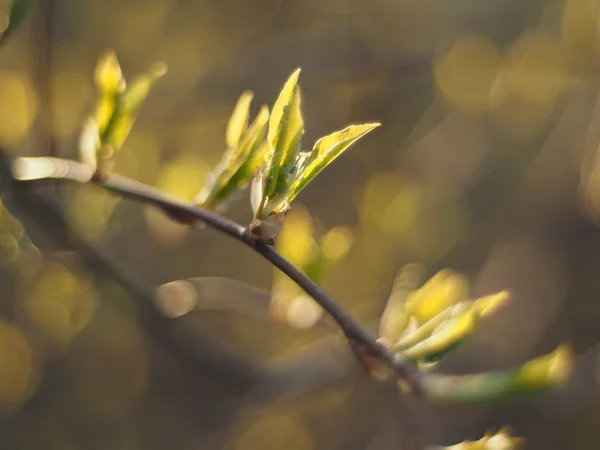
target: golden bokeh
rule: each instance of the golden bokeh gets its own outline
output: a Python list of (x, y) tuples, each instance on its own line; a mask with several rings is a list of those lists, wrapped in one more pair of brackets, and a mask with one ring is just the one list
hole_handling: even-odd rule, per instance
[(502, 61), (501, 51), (491, 40), (481, 35), (470, 35), (457, 38), (448, 52), (435, 62), (434, 69), (434, 74), (439, 90), (446, 98), (457, 106), (470, 109), (487, 109), (490, 104), (494, 87)]
[(88, 239), (97, 239), (104, 233), (116, 207), (121, 200), (114, 195), (96, 187), (83, 188), (76, 191), (69, 207), (69, 218), (73, 226)]
[(52, 86), (52, 98), (56, 100), (52, 102), (53, 128), (54, 137), (58, 139), (64, 139), (78, 133), (81, 128), (81, 120), (92, 97), (92, 81), (88, 74), (84, 74), (74, 69), (61, 69), (52, 74), (51, 84)]
[(11, 409), (17, 407), (26, 401), (33, 394), (37, 381), (35, 357), (29, 341), (20, 328), (7, 322), (0, 321), (0, 410), (7, 409)]
[(15, 144), (25, 137), (29, 130), (37, 114), (38, 101), (34, 87), (27, 73), (12, 71), (0, 71), (0, 144), (4, 146), (10, 146)]
[(62, 356), (69, 348), (72, 341), (92, 319), (96, 307), (96, 303), (90, 282), (72, 272), (62, 264), (56, 263), (46, 263), (43, 267), (40, 275), (23, 299), (21, 307), (29, 323), (40, 337), (38, 346), (45, 352), (45, 356)]
[(567, 90), (570, 83), (570, 70), (566, 56), (565, 49), (559, 40), (546, 33), (536, 32), (531, 32), (524, 35), (511, 47), (506, 62), (502, 68), (502, 80), (512, 92), (529, 101), (551, 103)]
[[(122, 313), (113, 309), (105, 308), (99, 310), (90, 324), (80, 335), (68, 361), (70, 375), (76, 397), (85, 407), (106, 415), (118, 415), (130, 408), (144, 391), (147, 385), (150, 367), (149, 355), (138, 329), (131, 317), (124, 317)], [(95, 358), (88, 358), (91, 353)]]

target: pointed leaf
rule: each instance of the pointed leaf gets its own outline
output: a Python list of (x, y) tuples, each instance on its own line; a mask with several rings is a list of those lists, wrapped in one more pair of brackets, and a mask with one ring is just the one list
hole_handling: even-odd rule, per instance
[(152, 86), (167, 72), (167, 65), (162, 63), (156, 63), (149, 73), (140, 76), (132, 82), (117, 100), (113, 114), (115, 121), (111, 131), (107, 137), (107, 143), (116, 151), (122, 147), (130, 132), (136, 120), (140, 109), (148, 95)]
[(264, 105), (255, 119), (243, 133), (238, 146), (228, 148), (225, 152), (222, 159), (213, 173), (213, 180), (196, 196), (196, 202), (209, 209), (214, 209), (225, 202), (229, 196), (235, 192), (246, 188), (255, 173), (258, 166), (255, 162), (255, 153), (263, 152), (261, 162), (264, 162), (264, 147), (269, 115), (268, 108)]
[(34, 3), (34, 0), (13, 0), (10, 11), (8, 19), (8, 25), (4, 30), (0, 37), (0, 46), (7, 42), (7, 40), (14, 31), (20, 26), (27, 16), (31, 9)]
[(284, 192), (287, 188), (286, 179), (293, 169), (292, 165), (298, 153), (300, 140), (304, 132), (304, 128), (300, 105), (300, 95), (297, 85), (300, 69), (297, 69), (289, 78), (285, 84), (272, 110), (269, 124), (268, 139), (271, 149), (266, 175), (265, 196), (270, 197)]
[(454, 305), (467, 296), (469, 288), (468, 280), (462, 275), (446, 269), (438, 272), (432, 277), (420, 288), (411, 294), (409, 299), (407, 299), (406, 307), (408, 311), (416, 316), (420, 324), (425, 323), (450, 306)]
[(574, 353), (568, 346), (560, 346), (554, 352), (530, 361), (522, 366), (502, 371), (495, 371), (469, 375), (449, 375), (427, 374), (424, 378), (424, 392), (427, 399), (445, 403), (462, 404), (479, 403), (504, 400), (509, 400), (523, 396), (537, 393), (564, 384), (572, 374), (574, 363)]
[(97, 87), (104, 93), (112, 94), (117, 91), (123, 91), (125, 87), (125, 82), (119, 62), (116, 53), (112, 50), (108, 50), (100, 57), (96, 65), (94, 77)]
[[(230, 177), (239, 172), (242, 177), (250, 177), (256, 172), (256, 165), (253, 161), (257, 158), (256, 154), (264, 144), (267, 131), (269, 116), (269, 112), (268, 107), (263, 106), (254, 120), (243, 134), (239, 142), (239, 147), (236, 158), (226, 172)], [(262, 157), (261, 162), (264, 162), (265, 151), (257, 157)]]
[(434, 357), (437, 359), (460, 343), (472, 335), (479, 325), (480, 316), (476, 309), (471, 309), (460, 316), (452, 319), (442, 325), (438, 331), (434, 331), (430, 337), (422, 341), (402, 352), (407, 357), (413, 359), (425, 359), (429, 361)]
[(143, 103), (147, 97), (153, 85), (167, 73), (167, 65), (162, 62), (158, 62), (153, 66), (149, 72), (136, 78), (127, 88), (123, 94), (122, 101), (122, 113), (125, 115), (137, 115)]
[(305, 186), (312, 181), (313, 178), (358, 140), (380, 125), (379, 123), (370, 123), (372, 124), (353, 125), (324, 137), (317, 141), (310, 155), (301, 169), (292, 185), (289, 200), (292, 201)]
[(245, 90), (239, 98), (230, 117), (226, 132), (226, 143), (229, 148), (237, 147), (244, 132), (248, 127), (251, 103), (254, 96), (253, 92)]
[(451, 306), (417, 328), (405, 334), (396, 342), (392, 344), (391, 349), (396, 352), (400, 352), (405, 350), (432, 336), (433, 333), (445, 322), (454, 317), (464, 314), (470, 307), (469, 302), (461, 302), (456, 305)]

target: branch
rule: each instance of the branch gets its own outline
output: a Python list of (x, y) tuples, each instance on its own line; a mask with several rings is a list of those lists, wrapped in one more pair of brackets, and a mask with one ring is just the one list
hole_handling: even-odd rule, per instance
[(149, 336), (167, 349), (169, 353), (204, 371), (211, 370), (215, 371), (217, 377), (228, 380), (243, 392), (258, 382), (268, 373), (268, 368), (251, 358), (247, 358), (235, 349), (220, 342), (214, 342), (210, 335), (195, 327), (193, 335), (194, 339), (181, 339), (181, 325), (172, 325), (170, 318), (164, 316), (156, 307), (155, 289), (138, 282), (115, 264), (99, 249), (88, 243), (72, 232), (59, 206), (49, 198), (34, 192), (25, 184), (14, 179), (10, 162), (5, 152), (0, 149), (0, 184), (2, 188), (2, 200), (16, 217), (42, 239), (69, 250), (76, 251), (85, 266), (99, 275), (117, 283), (132, 299), (140, 320)]
[(422, 380), (419, 370), (411, 363), (403, 359), (376, 341), (375, 337), (369, 332), (318, 285), (270, 246), (257, 243), (249, 237), (246, 228), (220, 215), (189, 203), (178, 200), (155, 188), (115, 174), (110, 174), (102, 180), (92, 179), (92, 169), (75, 161), (57, 158), (27, 158), (21, 157), (14, 160), (12, 167), (14, 178), (19, 181), (28, 181), (57, 179), (84, 184), (88, 183), (98, 185), (111, 192), (127, 199), (156, 206), (172, 216), (184, 222), (195, 223), (200, 221), (246, 245), (259, 254), (284, 273), (311, 296), (335, 321), (355, 349), (384, 361), (401, 379), (405, 380), (415, 394), (422, 394)]

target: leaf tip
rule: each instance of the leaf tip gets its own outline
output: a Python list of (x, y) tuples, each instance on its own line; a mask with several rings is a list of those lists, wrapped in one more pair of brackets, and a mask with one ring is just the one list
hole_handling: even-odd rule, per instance
[(539, 357), (525, 364), (520, 371), (521, 378), (527, 385), (542, 387), (554, 387), (565, 383), (570, 377), (573, 371), (575, 358), (574, 352), (570, 346), (562, 344), (551, 353), (547, 355)]

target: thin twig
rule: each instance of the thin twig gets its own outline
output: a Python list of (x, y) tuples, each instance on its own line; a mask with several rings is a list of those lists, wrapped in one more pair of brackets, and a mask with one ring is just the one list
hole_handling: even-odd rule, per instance
[[(204, 371), (211, 370), (220, 378), (228, 380), (235, 386), (243, 391), (254, 385), (268, 373), (268, 368), (253, 358), (246, 358), (240, 352), (213, 339), (196, 328), (196, 342), (186, 342), (178, 338), (176, 333), (178, 326), (172, 327), (170, 318), (163, 316), (156, 306), (155, 288), (139, 282), (125, 272), (98, 248), (86, 242), (72, 230), (58, 204), (47, 196), (38, 194), (26, 184), (16, 180), (6, 153), (0, 149), (0, 184), (2, 188), (2, 200), (16, 217), (29, 228), (36, 228), (28, 231), (40, 231), (55, 244), (63, 248), (76, 251), (84, 265), (95, 273), (116, 283), (130, 296), (147, 333), (164, 347), (172, 354)], [(199, 341), (205, 345), (198, 346)]]
[(13, 163), (13, 173), (16, 180), (27, 181), (56, 179), (81, 183), (89, 183), (97, 185), (124, 198), (153, 205), (182, 220), (193, 222), (200, 221), (248, 246), (262, 256), (285, 274), (304, 290), (334, 319), (353, 346), (359, 346), (361, 350), (383, 361), (402, 379), (406, 381), (415, 394), (422, 394), (422, 380), (419, 370), (411, 363), (401, 358), (379, 343), (374, 336), (370, 333), (317, 284), (272, 247), (267, 245), (257, 243), (248, 236), (246, 228), (218, 214), (172, 197), (155, 188), (115, 174), (110, 174), (103, 180), (92, 180), (91, 170), (86, 166), (74, 161), (58, 158), (16, 158)]

